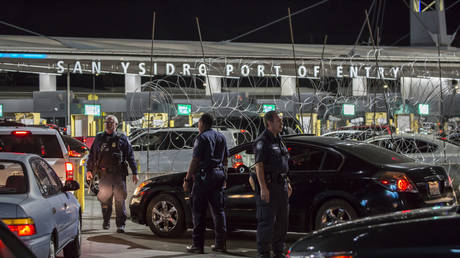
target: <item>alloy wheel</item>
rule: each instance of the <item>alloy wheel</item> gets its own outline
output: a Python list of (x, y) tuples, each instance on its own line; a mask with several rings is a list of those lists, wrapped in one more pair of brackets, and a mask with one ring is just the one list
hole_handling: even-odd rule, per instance
[(161, 200), (154, 205), (152, 212), (152, 221), (154, 225), (159, 231), (164, 232), (168, 232), (173, 230), (176, 226), (178, 222), (178, 212), (175, 206), (170, 202), (165, 200)]
[(347, 211), (349, 210), (342, 208), (344, 207), (332, 207), (324, 211), (321, 217), (321, 228), (328, 227), (337, 224), (352, 220), (352, 215)]

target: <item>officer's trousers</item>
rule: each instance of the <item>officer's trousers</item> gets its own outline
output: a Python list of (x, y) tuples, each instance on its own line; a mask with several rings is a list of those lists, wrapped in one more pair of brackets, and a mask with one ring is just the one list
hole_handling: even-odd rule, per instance
[(116, 226), (121, 227), (125, 226), (125, 222), (127, 217), (126, 212), (125, 201), (127, 196), (126, 183), (126, 177), (122, 175), (118, 168), (113, 170), (107, 169), (106, 171), (100, 173), (101, 177), (99, 184), (99, 191), (97, 197), (101, 203), (102, 213), (104, 221), (104, 224), (109, 224), (110, 219), (112, 212), (112, 208), (113, 198), (115, 198)]
[(204, 248), (204, 235), (206, 227), (206, 218), (208, 205), (210, 206), (212, 215), (213, 216), (215, 237), (215, 245), (219, 247), (225, 246), (226, 242), (226, 222), (224, 208), (224, 201), (223, 184), (225, 177), (223, 170), (219, 169), (213, 169), (207, 173), (206, 178), (202, 180), (198, 175), (195, 179), (191, 195), (191, 203), (193, 222), (194, 227), (193, 228), (192, 238), (194, 247)]
[(270, 243), (272, 246), (273, 252), (277, 255), (283, 255), (285, 250), (285, 243), (288, 224), (289, 207), (287, 185), (284, 181), (284, 184), (272, 183), (268, 184), (269, 194), (269, 202), (267, 203), (261, 199), (260, 194), (256, 194), (257, 216), (258, 225), (257, 228), (257, 247), (259, 255), (263, 257), (270, 257)]

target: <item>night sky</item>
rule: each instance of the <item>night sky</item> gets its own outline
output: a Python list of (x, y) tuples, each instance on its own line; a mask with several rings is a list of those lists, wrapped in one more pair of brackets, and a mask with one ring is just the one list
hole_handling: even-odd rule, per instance
[[(199, 40), (195, 21), (195, 17), (199, 17), (204, 41), (221, 41), (230, 39), (287, 15), (289, 6), (292, 13), (321, 1), (319, 0), (292, 1), (230, 0), (161, 0), (152, 1), (140, 0), (109, 1), (105, 0), (79, 1), (33, 1), (16, 0), (12, 1), (2, 1), (2, 15), (0, 20), (49, 36), (124, 38), (147, 39), (151, 38), (153, 11), (157, 14), (155, 38), (161, 40)], [(292, 17), (296, 43), (308, 43), (321, 44), (325, 35), (328, 35), (328, 44), (354, 44), (365, 18), (365, 10), (370, 8), (372, 0), (329, 0), (328, 2)], [(375, 33), (377, 26), (381, 34), (381, 45), (391, 45), (409, 33), (409, 10), (404, 1), (410, 4), (411, 0), (377, 0), (369, 17)], [(288, 19), (237, 40), (236, 42), (290, 43), (290, 39)], [(459, 26), (460, 3), (446, 11), (448, 34), (453, 33)], [(0, 34), (27, 34), (0, 24)], [(366, 27), (359, 41), (363, 44), (368, 41), (369, 31)], [(401, 45), (409, 45), (409, 38), (407, 37), (397, 44)], [(457, 0), (445, 0), (446, 8)], [(460, 34), (453, 45), (460, 47)]]

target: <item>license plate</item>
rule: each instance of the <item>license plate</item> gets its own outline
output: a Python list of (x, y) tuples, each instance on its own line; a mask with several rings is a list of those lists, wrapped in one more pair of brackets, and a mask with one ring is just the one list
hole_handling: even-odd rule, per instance
[(440, 195), (439, 182), (437, 181), (430, 181), (429, 183), (428, 181), (429, 191), (430, 195), (434, 196), (435, 195)]

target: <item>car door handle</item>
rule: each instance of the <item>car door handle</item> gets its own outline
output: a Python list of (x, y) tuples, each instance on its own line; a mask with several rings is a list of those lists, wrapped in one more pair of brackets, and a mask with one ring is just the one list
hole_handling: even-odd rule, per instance
[(52, 209), (52, 213), (55, 214), (56, 212), (56, 208), (54, 206)]
[(64, 209), (67, 210), (68, 208), (68, 207), (67, 203), (64, 203)]

